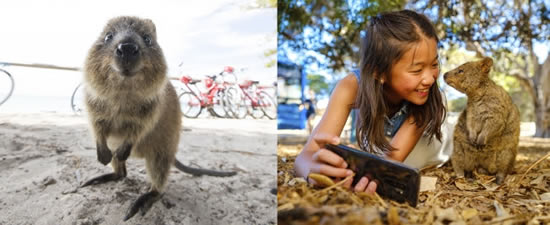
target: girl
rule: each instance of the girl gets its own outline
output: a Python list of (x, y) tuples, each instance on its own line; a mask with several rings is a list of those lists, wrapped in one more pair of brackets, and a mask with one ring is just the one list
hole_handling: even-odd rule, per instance
[[(444, 123), (446, 112), (441, 94), (436, 81), (439, 74), (439, 66), (437, 50), (438, 40), (434, 27), (425, 16), (409, 10), (385, 13), (371, 19), (366, 36), (362, 45), (360, 71), (350, 74), (338, 82), (331, 96), (327, 109), (320, 122), (314, 130), (295, 162), (295, 171), (298, 176), (307, 177), (309, 173), (320, 173), (339, 180), (352, 174), (344, 160), (334, 153), (323, 148), (326, 143), (339, 144), (339, 137), (352, 108), (358, 108), (357, 133), (359, 147), (363, 150), (395, 160), (417, 168), (441, 164), (449, 159), (452, 148), (452, 128)], [(375, 192), (377, 184), (373, 181), (364, 176), (353, 188), (356, 191)], [(345, 186), (350, 187), (352, 180), (348, 181)], [(308, 182), (315, 182), (309, 178)]]

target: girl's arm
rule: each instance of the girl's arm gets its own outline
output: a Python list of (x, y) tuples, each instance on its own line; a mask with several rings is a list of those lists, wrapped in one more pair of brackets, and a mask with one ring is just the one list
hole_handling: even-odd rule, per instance
[(388, 157), (394, 160), (398, 161), (403, 162), (415, 146), (418, 141), (423, 133), (423, 128), (419, 128), (414, 123), (414, 119), (412, 115), (408, 115), (410, 116), (404, 122), (390, 142), (390, 145), (397, 149), (388, 153)]
[(342, 158), (328, 150), (322, 148), (326, 143), (339, 144), (339, 138), (350, 112), (352, 106), (355, 100), (358, 84), (356, 77), (352, 73), (338, 82), (331, 96), (326, 110), (322, 118), (319, 123), (312, 132), (307, 142), (295, 161), (295, 169), (296, 175), (305, 177), (311, 172), (320, 173), (336, 177), (345, 177), (347, 171), (344, 166), (345, 162)]
[[(346, 169), (348, 165), (341, 157), (334, 153), (323, 148), (326, 143), (338, 144), (340, 135), (346, 122), (356, 97), (358, 86), (357, 78), (352, 73), (337, 83), (330, 98), (328, 106), (320, 122), (313, 131), (306, 144), (296, 159), (295, 164), (296, 175), (306, 177), (312, 172), (319, 173), (339, 179), (346, 177), (352, 174), (351, 170)], [(375, 181), (371, 181), (366, 177), (362, 177), (353, 189), (356, 191), (364, 191), (368, 193), (375, 193), (377, 185)], [(352, 179), (343, 185), (350, 188)]]

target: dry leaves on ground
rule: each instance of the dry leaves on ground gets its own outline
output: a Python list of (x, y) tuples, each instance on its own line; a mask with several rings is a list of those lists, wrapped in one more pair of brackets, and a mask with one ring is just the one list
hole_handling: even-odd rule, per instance
[(291, 146), (279, 145), (278, 150), (278, 224), (285, 224), (519, 224), (550, 224), (550, 160), (545, 149), (530, 146), (526, 148), (520, 148), (514, 170), (506, 179), (503, 185), (495, 185), (493, 176), (485, 175), (474, 172), (475, 179), (471, 180), (455, 177), (449, 162), (440, 168), (433, 168), (421, 171), (422, 176), (433, 178), (437, 178), (435, 189), (430, 187), (425, 191), (420, 192), (418, 205), (415, 209), (407, 204), (401, 204), (381, 198), (377, 195), (370, 195), (362, 193), (355, 193), (336, 185), (323, 188), (312, 187), (302, 178), (293, 176), (293, 165), (297, 150), (302, 149), (300, 145)]

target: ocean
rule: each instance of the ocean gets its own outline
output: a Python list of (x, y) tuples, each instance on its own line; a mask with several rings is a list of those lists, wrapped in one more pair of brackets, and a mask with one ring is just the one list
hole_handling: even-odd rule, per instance
[(49, 112), (70, 113), (72, 112), (71, 103), (71, 98), (70, 94), (66, 96), (34, 96), (12, 95), (4, 104), (0, 105), (0, 113), (32, 113)]

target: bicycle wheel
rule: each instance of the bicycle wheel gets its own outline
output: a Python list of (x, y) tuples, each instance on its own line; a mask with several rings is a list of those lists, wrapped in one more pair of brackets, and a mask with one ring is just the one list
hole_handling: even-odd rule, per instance
[(228, 116), (228, 114), (226, 110), (226, 105), (224, 99), (224, 90), (218, 90), (214, 97), (213, 98), (213, 103), (208, 109), (211, 114), (212, 115), (221, 118), (227, 118)]
[(251, 99), (247, 98), (245, 100), (245, 104), (247, 108), (248, 112), (248, 116), (249, 115), (255, 119), (259, 119), (263, 117), (266, 114), (262, 111), (261, 106), (261, 102), (258, 95), (257, 97), (256, 95), (256, 104), (253, 103)]
[(231, 105), (232, 100), (228, 99), (234, 96), (235, 94), (233, 90), (230, 91), (233, 93), (229, 93), (229, 89), (225, 89), (223, 93), (222, 92), (223, 108), (225, 112), (226, 118), (236, 118), (232, 111), (231, 106), (232, 108), (232, 103)]
[(243, 95), (240, 91), (240, 90), (234, 87), (229, 87), (231, 88), (228, 88), (225, 95), (226, 99), (227, 109), (228, 107), (229, 111), (234, 118), (241, 119), (247, 116), (247, 109), (243, 102)]
[(5, 75), (0, 76), (0, 105), (1, 105), (8, 100), (8, 98), (12, 95), (14, 88), (14, 80), (10, 73), (0, 68), (0, 72), (3, 72)]
[(235, 73), (229, 73), (227, 72), (223, 74), (223, 79), (224, 81), (234, 85), (238, 83), (238, 79)]
[(71, 98), (71, 107), (73, 111), (73, 113), (77, 115), (81, 115), (83, 113), (84, 109), (84, 93), (82, 85), (82, 83), (79, 83), (73, 92)]
[(270, 119), (276, 119), (277, 113), (277, 105), (273, 99), (267, 92), (263, 91), (261, 91), (258, 96), (260, 100), (260, 107), (264, 114), (266, 116)]
[(196, 118), (201, 114), (202, 110), (201, 104), (199, 99), (194, 93), (190, 92), (183, 92), (183, 93), (179, 95), (179, 98), (181, 110), (183, 115), (188, 118)]

